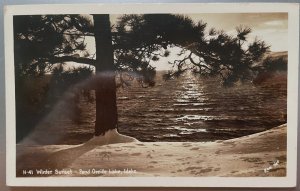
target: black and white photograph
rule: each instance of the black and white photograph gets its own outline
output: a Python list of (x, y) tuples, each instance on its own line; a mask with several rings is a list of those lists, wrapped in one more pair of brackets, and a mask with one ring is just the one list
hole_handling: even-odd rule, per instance
[[(77, 177), (73, 183), (93, 179), (93, 185), (111, 185), (114, 179), (124, 178), (120, 185), (141, 185), (140, 179), (146, 181), (145, 185), (151, 186), (151, 180), (160, 180), (153, 185), (187, 186), (180, 178), (188, 178), (196, 183), (188, 186), (218, 186), (215, 182), (232, 187), (247, 185), (247, 181), (262, 180), (262, 186), (292, 186), (296, 183), (297, 128), (298, 66), (299, 6), (295, 4), (274, 5), (269, 7), (258, 4), (215, 4), (186, 4), (187, 9), (180, 10), (181, 5), (152, 5), (124, 5), (110, 6), (56, 5), (35, 7), (25, 6), (7, 6), (5, 23), (6, 41), (10, 43), (6, 49), (6, 61), (7, 99), (7, 127), (8, 144), (12, 149), (6, 150), (11, 157), (7, 165), (12, 185), (54, 184), (73, 185), (63, 179)], [(169, 182), (165, 184), (163, 178), (168, 178)]]

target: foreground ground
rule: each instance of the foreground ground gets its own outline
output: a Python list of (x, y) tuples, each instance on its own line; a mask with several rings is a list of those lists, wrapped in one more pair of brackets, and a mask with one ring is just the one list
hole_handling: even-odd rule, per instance
[[(223, 141), (207, 142), (138, 142), (113, 144), (100, 146), (90, 142), (78, 146), (68, 145), (31, 146), (23, 144), (17, 145), (17, 176), (194, 176), (232, 176), (236, 177), (245, 176), (286, 176), (286, 137), (287, 125), (282, 125), (263, 132), (239, 138)], [(25, 169), (29, 173), (23, 174)]]

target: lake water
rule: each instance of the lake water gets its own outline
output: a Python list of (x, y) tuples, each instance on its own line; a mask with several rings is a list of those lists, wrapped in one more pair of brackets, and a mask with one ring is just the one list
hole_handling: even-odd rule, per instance
[(197, 78), (191, 75), (186, 75), (178, 79), (164, 82), (159, 76), (157, 86), (150, 88), (133, 87), (127, 90), (119, 90), (118, 102), (120, 126), (119, 128), (120, 132), (136, 137), (143, 141), (208, 141), (233, 138), (262, 131), (283, 123), (285, 123), (286, 107), (286, 82), (278, 80), (267, 83), (262, 86), (244, 85), (240, 85), (230, 88), (223, 88), (217, 79), (204, 79)]
[[(267, 82), (262, 85), (256, 86), (250, 84), (246, 85), (239, 85), (229, 88), (222, 87), (217, 79), (198, 78), (187, 74), (178, 79), (166, 81), (162, 80), (161, 74), (158, 73), (155, 86), (150, 88), (143, 88), (136, 84), (128, 88), (118, 90), (118, 97), (119, 131), (124, 134), (134, 137), (141, 141), (195, 141), (199, 142), (219, 140), (234, 138), (266, 130), (284, 123), (286, 123), (287, 103), (287, 97), (286, 74), (282, 74)], [(82, 115), (80, 120), (80, 124), (75, 125), (70, 122), (66, 122), (65, 136), (61, 140), (60, 144), (76, 144), (84, 142), (93, 136), (95, 116), (95, 103), (91, 103), (83, 101), (80, 104), (82, 111)]]

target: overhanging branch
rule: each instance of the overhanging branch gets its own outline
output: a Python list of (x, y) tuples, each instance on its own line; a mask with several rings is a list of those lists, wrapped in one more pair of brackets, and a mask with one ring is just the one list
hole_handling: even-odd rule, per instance
[(65, 35), (76, 36), (90, 36), (94, 37), (94, 34), (92, 33), (77, 33), (63, 32), (65, 33), (61, 33)]
[(59, 57), (53, 57), (47, 60), (52, 63), (70, 62), (74, 62), (78, 63), (87, 64), (94, 66), (96, 65), (96, 60), (88, 58), (79, 57), (67, 56), (63, 56)]

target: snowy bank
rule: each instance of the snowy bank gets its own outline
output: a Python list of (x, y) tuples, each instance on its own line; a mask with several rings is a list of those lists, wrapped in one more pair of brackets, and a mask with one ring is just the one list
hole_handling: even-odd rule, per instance
[[(139, 142), (126, 136), (116, 139), (115, 132), (109, 134), (104, 138), (94, 138), (82, 145), (49, 145), (45, 146), (17, 145), (17, 175), (22, 176), (134, 176), (207, 176), (280, 176), (286, 176), (286, 148), (287, 128), (286, 124), (260, 133), (224, 141), (206, 142)], [(23, 174), (23, 170), (33, 170), (33, 175)]]

